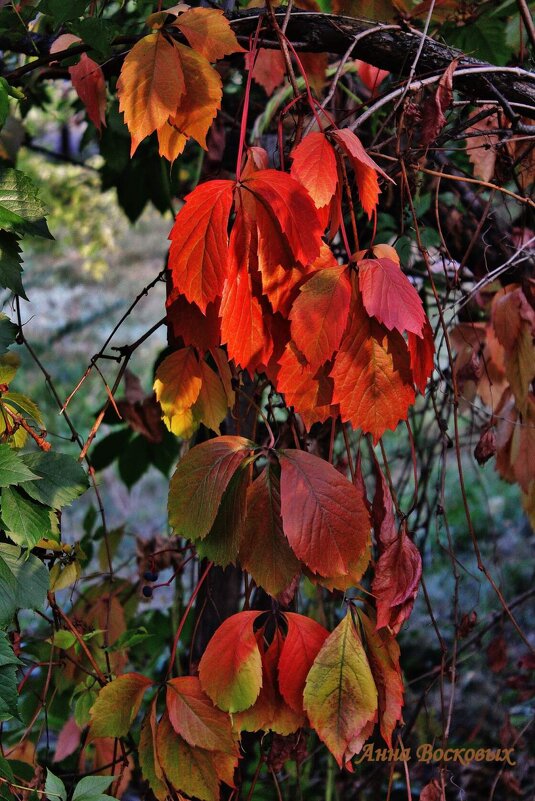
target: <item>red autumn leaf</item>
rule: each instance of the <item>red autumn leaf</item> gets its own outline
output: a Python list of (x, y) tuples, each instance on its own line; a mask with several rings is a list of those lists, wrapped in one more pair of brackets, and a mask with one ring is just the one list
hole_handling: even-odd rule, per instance
[(277, 668), (279, 663), (282, 644), (282, 636), (280, 630), (276, 629), (272, 640), (267, 647), (264, 637), (264, 628), (257, 632), (257, 639), (262, 658), (262, 687), (255, 703), (251, 708), (233, 716), (233, 720), (237, 729), (241, 731), (249, 731), (270, 730), (286, 736), (294, 732), (305, 724), (305, 717), (302, 709), (297, 711), (288, 706), (281, 694), (279, 689)]
[(435, 351), (433, 331), (429, 321), (426, 317), (422, 332), (422, 337), (410, 332), (408, 333), (408, 346), (410, 357), (410, 364), (414, 382), (420, 392), (425, 395), (427, 383), (434, 369), (434, 359)]
[(454, 59), (449, 65), (441, 77), (435, 93), (424, 102), (422, 112), (422, 128), (421, 145), (425, 147), (434, 141), (447, 122), (445, 112), (451, 104), (453, 97), (453, 75), (458, 65), (459, 59)]
[(200, 444), (190, 450), (181, 460), (171, 480), (168, 506), (170, 526), (180, 535), (190, 539), (203, 539), (211, 530), (217, 515), (222, 498), (232, 478), (254, 446), (250, 441), (238, 436), (223, 436)]
[(318, 271), (301, 286), (299, 294), (294, 303), (290, 315), (292, 339), (310, 364), (311, 369), (315, 369), (330, 359), (339, 346), (347, 323), (351, 294), (351, 287), (345, 267), (337, 265)]
[(79, 64), (70, 67), (69, 72), (73, 86), (84, 106), (91, 121), (100, 132), (103, 125), (105, 126), (106, 94), (106, 85), (104, 75), (100, 66), (85, 53), (81, 53)]
[(254, 704), (262, 686), (262, 665), (261, 656), (253, 629), (254, 622), (261, 612), (256, 611), (245, 611), (233, 615), (225, 620), (218, 628), (208, 644), (199, 664), (199, 676), (202, 688), (216, 706), (231, 713), (245, 710)]
[(389, 486), (387, 481), (377, 462), (374, 462), (376, 482), (375, 492), (372, 504), (372, 520), (376, 538), (381, 548), (385, 548), (395, 541), (398, 536), (398, 528), (396, 524), (392, 498)]
[(276, 377), (276, 383), (277, 391), (284, 395), (286, 404), (293, 407), (296, 413), (300, 415), (306, 427), (310, 428), (315, 422), (323, 422), (331, 416), (335, 417), (339, 410), (332, 404), (333, 388), (333, 382), (323, 367), (313, 370), (308, 365), (303, 355), (299, 353), (294, 344), (288, 343), (282, 356), (279, 360), (280, 367)]
[(320, 255), (322, 229), (314, 203), (304, 188), (297, 181), (287, 174), (277, 170), (269, 169), (255, 172), (240, 185), (253, 194), (256, 202), (263, 205), (276, 221), (278, 226), (286, 238), (296, 261), (306, 267)]
[(359, 286), (364, 306), (369, 315), (373, 316), (389, 330), (397, 329), (401, 333), (407, 331), (421, 336), (426, 319), (422, 302), (416, 290), (407, 277), (402, 271), (399, 264), (388, 258), (377, 258), (358, 261), (358, 274)]
[(293, 163), (290, 174), (306, 188), (317, 208), (325, 207), (331, 200), (335, 193), (338, 180), (338, 175), (335, 151), (325, 135), (320, 132), (314, 132), (307, 135), (292, 152)]
[(398, 633), (402, 625), (410, 615), (417, 593), (422, 571), (422, 563), (420, 553), (408, 535), (405, 528), (402, 528), (397, 539), (389, 545), (381, 554), (376, 564), (374, 577), (372, 583), (372, 591), (377, 600), (377, 629), (388, 626), (394, 633)]
[(419, 801), (445, 801), (445, 796), (440, 781), (437, 779), (433, 779), (432, 781), (424, 786), (420, 794)]
[(287, 587), (300, 571), (301, 565), (291, 549), (283, 531), (281, 512), (280, 489), (280, 481), (273, 467), (269, 464), (249, 487), (247, 495), (247, 512), (242, 528), (242, 542), (239, 553), (239, 561), (250, 574), (258, 585), (263, 587), (270, 595), (275, 596)]
[(211, 701), (201, 688), (199, 678), (192, 676), (183, 676), (178, 678), (173, 678), (167, 682), (166, 706), (172, 728), (192, 746), (198, 746), (211, 751), (222, 751), (232, 754), (236, 753), (236, 745), (233, 735), (229, 716), (213, 705)]
[(415, 395), (407, 348), (403, 337), (396, 331), (389, 332), (386, 328), (367, 315), (361, 302), (357, 297), (350, 312), (350, 326), (340, 346), (331, 374), (334, 384), (333, 403), (339, 403), (342, 420), (351, 422), (352, 426), (372, 435), (376, 443), (388, 428), (394, 430), (399, 421), (407, 417), (409, 407), (414, 401)]
[(326, 83), (326, 71), (328, 67), (329, 56), (328, 53), (305, 52), (300, 52), (299, 57), (302, 66), (310, 86), (319, 98)]
[(229, 274), (225, 282), (220, 310), (221, 322), (221, 344), (227, 344), (228, 356), (242, 367), (249, 370), (251, 374), (261, 365), (267, 365), (272, 352), (273, 345), (268, 327), (267, 319), (263, 312), (259, 299), (253, 293), (252, 277), (249, 268), (252, 232), (250, 220), (242, 213), (236, 219), (230, 239), (230, 265)]
[(366, 62), (358, 60), (356, 62), (358, 74), (361, 80), (368, 90), (374, 94), (375, 94), (379, 86), (388, 77), (389, 72), (378, 68)]
[(220, 343), (221, 336), (220, 332), (219, 305), (217, 301), (207, 304), (204, 314), (195, 303), (190, 303), (184, 295), (174, 292), (168, 298), (166, 303), (167, 313), (167, 323), (171, 328), (174, 338), (182, 340), (185, 346), (194, 346), (202, 353), (217, 347)]
[(325, 577), (348, 574), (351, 563), (367, 549), (370, 533), (369, 516), (359, 491), (329, 463), (307, 452), (298, 450), (285, 450), (278, 453), (281, 466), (281, 504), (284, 532), (294, 552), (307, 566), (311, 571)]
[(395, 639), (386, 629), (376, 630), (375, 622), (362, 612), (358, 614), (365, 633), (368, 659), (378, 692), (378, 707), (379, 723), (381, 734), (388, 747), (392, 749), (392, 734), (397, 722), (401, 720), (402, 716), (404, 689), (399, 660), (400, 652), (398, 643)]
[(303, 615), (287, 612), (285, 616), (288, 628), (287, 634), (284, 640), (278, 664), (279, 687), (282, 695), (288, 705), (298, 712), (303, 711), (303, 693), (307, 676), (317, 655), (329, 633), (326, 629), (314, 620)]
[(141, 724), (138, 752), (139, 762), (143, 777), (148, 783), (153, 793), (159, 801), (165, 801), (168, 793), (168, 790), (164, 780), (163, 772), (158, 759), (156, 744), (157, 731), (156, 708), (156, 699), (152, 702), (150, 710), (146, 715)]
[(279, 50), (260, 48), (256, 54), (248, 53), (245, 58), (246, 68), (251, 69), (251, 59), (254, 58), (254, 64), (252, 76), (254, 81), (258, 84), (265, 90), (269, 97), (279, 85), (283, 82), (285, 74), (285, 66), (282, 54)]
[(227, 271), (228, 257), (228, 241), (227, 228), (232, 202), (234, 183), (228, 180), (214, 180), (200, 185), (185, 198), (185, 204), (178, 214), (170, 236), (169, 266), (173, 287), (179, 293), (184, 295), (189, 302), (196, 303), (204, 314), (209, 303), (221, 295)]
[(365, 213), (370, 217), (376, 208), (380, 192), (378, 178), (378, 173), (388, 180), (391, 180), (366, 152), (359, 138), (348, 129), (333, 131), (333, 136), (349, 158), (354, 170), (360, 201)]

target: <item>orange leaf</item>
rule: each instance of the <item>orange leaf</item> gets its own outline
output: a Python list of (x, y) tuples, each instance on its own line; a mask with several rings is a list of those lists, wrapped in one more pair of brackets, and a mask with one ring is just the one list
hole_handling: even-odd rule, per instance
[(338, 175), (335, 151), (325, 135), (320, 132), (314, 132), (307, 135), (292, 152), (293, 163), (290, 174), (305, 187), (313, 200), (317, 208), (321, 208), (330, 202), (335, 193), (338, 180)]
[(375, 67), (368, 63), (360, 60), (356, 61), (358, 75), (363, 83), (370, 92), (375, 93), (379, 86), (386, 78), (389, 74), (389, 72)]
[(424, 394), (426, 389), (427, 383), (434, 369), (434, 357), (435, 351), (433, 331), (428, 319), (426, 317), (421, 337), (409, 332), (408, 337), (408, 346), (410, 357), (411, 370), (413, 375), (413, 379), (419, 391)]
[(83, 52), (77, 65), (69, 67), (69, 72), (73, 86), (84, 106), (91, 121), (100, 132), (102, 125), (105, 125), (106, 96), (106, 84), (101, 67)]
[(155, 396), (161, 406), (164, 423), (177, 436), (189, 436), (188, 432), (193, 424), (193, 418), (191, 408), (197, 399), (201, 389), (202, 381), (199, 363), (192, 348), (182, 348), (173, 353), (161, 362), (157, 369), (154, 385)]
[(329, 463), (307, 452), (298, 450), (285, 450), (278, 453), (281, 466), (281, 504), (284, 532), (296, 556), (304, 562), (310, 570), (323, 576), (348, 574), (350, 563), (366, 550), (370, 535), (370, 519), (361, 494), (356, 487)]
[[(269, 97), (277, 87), (281, 85), (284, 79), (286, 70), (283, 56), (279, 50), (261, 48), (257, 51), (255, 59), (252, 76), (254, 81), (262, 87)], [(247, 69), (250, 69), (252, 54), (248, 53), (245, 58)]]
[(147, 677), (137, 673), (128, 673), (120, 676), (103, 687), (90, 711), (91, 721), (91, 739), (105, 737), (124, 737), (128, 732), (139, 710), (143, 696), (148, 687), (152, 685), (152, 681)]
[(373, 316), (389, 330), (397, 329), (401, 333), (408, 331), (421, 337), (426, 318), (422, 302), (416, 290), (407, 277), (402, 271), (398, 263), (389, 258), (362, 259), (358, 264), (358, 281), (363, 303), (368, 315)]
[(185, 676), (171, 679), (167, 684), (166, 706), (170, 721), (174, 730), (192, 746), (198, 746), (211, 751), (222, 751), (235, 755), (236, 751), (236, 746), (232, 733), (230, 720), (229, 716), (214, 706), (201, 687), (199, 677)]
[(235, 725), (238, 730), (245, 731), (271, 730), (283, 735), (289, 735), (305, 724), (305, 718), (302, 710), (296, 711), (287, 705), (279, 690), (277, 671), (282, 643), (282, 636), (279, 629), (276, 629), (272, 642), (266, 647), (264, 640), (264, 629), (256, 633), (262, 658), (262, 676), (263, 684), (255, 704), (249, 709), (234, 716)]
[(233, 32), (222, 10), (204, 8), (191, 8), (179, 15), (171, 27), (176, 27), (182, 31), (192, 48), (212, 62), (236, 52), (244, 52), (244, 48), (239, 45)]
[(292, 307), (290, 315), (292, 339), (306, 358), (313, 370), (330, 359), (339, 346), (347, 323), (351, 294), (351, 288), (345, 266), (336, 265), (316, 272), (301, 286), (299, 294)]
[(215, 520), (224, 494), (232, 478), (254, 446), (250, 441), (238, 436), (223, 436), (204, 442), (191, 449), (181, 460), (170, 482), (169, 501), (169, 523), (177, 535), (194, 540), (203, 539), (211, 530)]
[(258, 267), (261, 274), (262, 290), (269, 300), (274, 312), (280, 312), (286, 317), (296, 293), (298, 284), (303, 281), (306, 274), (305, 269), (297, 267), (288, 242), (282, 235), (275, 219), (261, 204), (256, 204), (256, 215), (258, 246)]
[(392, 734), (397, 722), (401, 720), (403, 704), (404, 688), (399, 663), (400, 649), (395, 639), (386, 629), (376, 630), (374, 622), (362, 612), (359, 612), (359, 618), (364, 630), (366, 642), (368, 658), (378, 693), (378, 702), (379, 722), (381, 734), (389, 748), (392, 748)]
[(174, 46), (179, 58), (185, 83), (185, 89), (180, 101), (170, 113), (170, 120), (171, 124), (188, 136), (193, 138), (206, 150), (206, 136), (213, 120), (220, 108), (222, 93), (222, 82), (219, 73), (213, 68), (205, 57), (190, 48), (174, 42)]
[(406, 419), (409, 407), (414, 401), (415, 397), (407, 348), (403, 337), (396, 331), (390, 332), (376, 321), (367, 316), (360, 299), (356, 299), (352, 309), (350, 326), (340, 346), (331, 374), (334, 384), (333, 402), (339, 403), (342, 420), (351, 422), (352, 426), (372, 434), (375, 444), (387, 429), (395, 429), (400, 419)]
[(230, 268), (229, 275), (224, 285), (220, 311), (221, 321), (221, 343), (227, 345), (229, 357), (252, 374), (258, 366), (268, 364), (273, 347), (266, 319), (259, 300), (253, 293), (252, 279), (249, 269), (249, 261), (251, 253), (255, 248), (250, 220), (242, 213), (236, 217), (230, 240)]
[(157, 133), (159, 146), (159, 155), (167, 159), (172, 164), (183, 151), (187, 142), (188, 137), (180, 131), (167, 120), (161, 127), (157, 129)]
[(303, 712), (303, 693), (307, 676), (314, 661), (329, 633), (325, 628), (315, 621), (303, 615), (288, 612), (284, 614), (288, 627), (287, 634), (282, 647), (278, 665), (280, 691), (287, 704), (297, 712)]
[(120, 103), (120, 111), (124, 112), (125, 120), (132, 138), (131, 155), (135, 152), (141, 140), (163, 126), (170, 116), (174, 114), (186, 87), (180, 58), (176, 48), (161, 32), (154, 32), (139, 40), (125, 58), (117, 85), (117, 90)]
[(225, 418), (228, 410), (228, 398), (219, 376), (204, 360), (199, 363), (202, 381), (201, 389), (197, 400), (192, 408), (192, 412), (194, 419), (200, 421), (209, 429), (215, 432), (219, 433), (221, 424)]
[(200, 185), (185, 198), (185, 205), (178, 213), (170, 236), (169, 267), (174, 288), (189, 301), (197, 304), (201, 311), (205, 314), (207, 305), (221, 294), (227, 272), (228, 254), (228, 241), (227, 228), (233, 197), (233, 182), (228, 180), (213, 180)]
[(306, 74), (309, 84), (319, 98), (326, 83), (326, 71), (328, 67), (328, 62), (329, 58), (328, 53), (302, 52), (299, 55), (300, 62)]
[(420, 553), (403, 527), (397, 539), (389, 545), (381, 554), (375, 566), (375, 575), (372, 582), (372, 591), (377, 600), (377, 629), (387, 626), (395, 633), (399, 631), (403, 623), (410, 615), (417, 593), (422, 571), (422, 565)]
[(297, 181), (287, 174), (277, 170), (269, 169), (256, 172), (242, 182), (242, 186), (254, 195), (256, 201), (271, 213), (288, 242), (295, 260), (306, 266), (319, 256), (322, 243), (321, 237), (322, 229), (315, 206), (307, 192)]
[(292, 342), (289, 342), (279, 362), (280, 367), (276, 380), (277, 391), (283, 394), (287, 405), (293, 406), (295, 411), (300, 415), (306, 427), (310, 428), (315, 422), (323, 422), (330, 417), (335, 417), (338, 413), (337, 407), (332, 405), (333, 385), (332, 379), (328, 376), (323, 368), (312, 370)]
[(349, 129), (345, 129), (334, 131), (333, 135), (351, 161), (355, 174), (360, 201), (365, 212), (370, 219), (377, 205), (380, 192), (378, 180), (378, 173), (387, 179), (391, 180), (367, 154), (359, 138)]
[(300, 570), (300, 563), (293, 553), (283, 532), (280, 495), (280, 481), (273, 467), (269, 464), (249, 487), (247, 498), (247, 511), (243, 527), (243, 537), (238, 558), (243, 567), (250, 573), (257, 584), (274, 597), (288, 586)]
[(211, 699), (219, 708), (229, 712), (238, 712), (248, 708), (254, 704), (262, 686), (262, 663), (261, 656), (253, 629), (254, 622), (261, 612), (256, 611), (245, 611), (233, 615), (225, 620), (218, 628), (208, 644), (199, 664), (199, 675), (202, 688)]

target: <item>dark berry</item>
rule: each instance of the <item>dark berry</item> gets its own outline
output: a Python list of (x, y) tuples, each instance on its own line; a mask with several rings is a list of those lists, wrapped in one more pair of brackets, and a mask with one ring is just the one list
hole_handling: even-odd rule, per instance
[(144, 574), (144, 578), (146, 581), (153, 582), (157, 581), (158, 577), (158, 573), (156, 573), (152, 571), (146, 571)]
[(153, 593), (153, 589), (149, 586), (144, 586), (142, 590), (143, 595), (147, 598), (148, 598), (152, 597)]

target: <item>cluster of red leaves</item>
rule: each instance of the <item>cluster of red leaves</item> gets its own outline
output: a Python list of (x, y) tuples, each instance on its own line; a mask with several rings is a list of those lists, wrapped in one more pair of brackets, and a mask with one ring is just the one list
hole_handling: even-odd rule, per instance
[(374, 214), (379, 196), (378, 167), (366, 153), (357, 136), (347, 129), (332, 134), (310, 133), (295, 150), (291, 174), (268, 168), (266, 152), (252, 147), (240, 180), (214, 180), (201, 185), (187, 196), (172, 231), (169, 264), (173, 289), (168, 300), (169, 321), (188, 343), (203, 352), (207, 345), (225, 344), (229, 359), (244, 370), (265, 372), (276, 389), (301, 416), (307, 426), (336, 415), (373, 436), (375, 441), (405, 417), (415, 397), (414, 384), (423, 392), (433, 365), (433, 336), (418, 294), (402, 271), (394, 249), (379, 245), (370, 253), (357, 254), (356, 268), (339, 265), (322, 237), (326, 229), (331, 239), (341, 226), (341, 159), (345, 156), (352, 166), (361, 204), (368, 215)]

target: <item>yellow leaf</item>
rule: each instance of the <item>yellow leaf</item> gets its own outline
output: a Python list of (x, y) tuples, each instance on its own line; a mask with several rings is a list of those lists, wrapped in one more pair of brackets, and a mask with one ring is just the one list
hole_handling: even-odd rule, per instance
[(148, 35), (136, 43), (125, 59), (117, 85), (120, 107), (132, 138), (131, 155), (135, 152), (140, 142), (155, 130), (161, 128), (175, 112), (185, 90), (185, 82), (180, 59), (175, 46), (160, 31)]
[(218, 433), (220, 432), (220, 426), (226, 415), (228, 410), (228, 402), (226, 393), (222, 383), (219, 377), (210, 367), (206, 362), (202, 361), (200, 365), (202, 384), (198, 398), (192, 410), (194, 418), (202, 423), (208, 428)]
[(185, 36), (192, 48), (210, 61), (215, 61), (236, 52), (244, 52), (244, 48), (238, 44), (235, 35), (223, 14), (222, 10), (203, 8), (193, 8), (179, 15), (173, 26), (179, 28)]
[(50, 591), (55, 592), (70, 587), (77, 581), (81, 574), (81, 570), (79, 562), (76, 561), (68, 563), (63, 569), (59, 563), (56, 563), (52, 568), (50, 572)]
[(340, 767), (360, 751), (377, 717), (378, 703), (378, 694), (368, 660), (350, 612), (326, 640), (318, 654), (307, 677), (304, 693), (304, 707), (312, 726), (332, 753)]
[(120, 676), (116, 679), (102, 687), (97, 698), (90, 711), (91, 721), (90, 733), (92, 738), (109, 737), (122, 737), (126, 735), (138, 712), (145, 692), (152, 683), (147, 677), (137, 673), (128, 673)]
[(186, 135), (194, 138), (206, 150), (206, 136), (212, 122), (220, 107), (222, 94), (222, 82), (219, 75), (204, 56), (183, 45), (174, 43), (181, 62), (185, 84), (185, 92), (181, 98), (176, 113), (170, 120), (171, 124)]
[[(164, 418), (171, 420), (176, 415), (180, 421), (175, 425), (186, 427), (194, 422), (191, 408), (197, 399), (201, 390), (202, 380), (199, 364), (192, 348), (190, 347), (177, 350), (165, 359), (157, 368), (154, 389), (157, 399), (161, 405)], [(170, 423), (166, 423), (170, 428)]]

